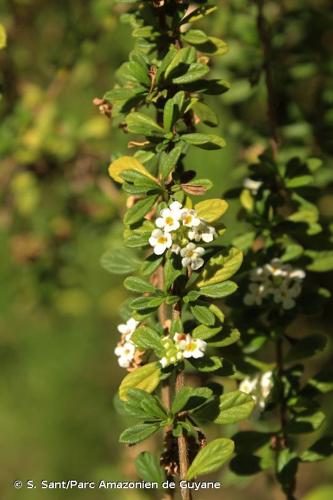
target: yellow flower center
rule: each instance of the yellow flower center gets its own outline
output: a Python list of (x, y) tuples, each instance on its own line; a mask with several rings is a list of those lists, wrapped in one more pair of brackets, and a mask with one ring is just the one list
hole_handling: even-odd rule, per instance
[(184, 218), (184, 222), (185, 224), (189, 224), (192, 220), (192, 216), (190, 215), (186, 215)]
[(165, 220), (167, 225), (172, 225), (174, 222), (173, 218), (170, 216), (168, 216)]
[(188, 351), (192, 351), (191, 352), (196, 350), (196, 344), (193, 342), (189, 343), (186, 347), (186, 350)]
[(158, 239), (158, 243), (163, 244), (167, 242), (167, 238), (164, 236), (160, 236)]

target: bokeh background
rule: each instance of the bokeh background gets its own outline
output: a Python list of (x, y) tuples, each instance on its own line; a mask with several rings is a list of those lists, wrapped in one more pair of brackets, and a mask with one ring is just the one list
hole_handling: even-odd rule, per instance
[[(105, 250), (121, 241), (120, 215), (124, 204), (123, 196), (106, 174), (111, 155), (126, 152), (127, 138), (95, 109), (91, 101), (114, 85), (116, 68), (125, 61), (133, 43), (128, 26), (120, 23), (119, 16), (128, 8), (111, 0), (0, 0), (0, 21), (7, 30), (7, 46), (0, 51), (0, 77), (2, 98), (0, 102), (0, 242), (1, 248), (0, 271), (0, 395), (0, 496), (2, 500), (89, 499), (116, 498), (130, 500), (150, 498), (142, 492), (116, 491), (14, 490), (13, 479), (84, 480), (124, 480), (135, 477), (134, 457), (142, 448), (126, 449), (117, 442), (125, 421), (114, 410), (113, 400), (122, 374), (112, 354), (118, 337), (119, 308), (126, 295), (120, 280), (102, 269), (98, 260)], [(325, 161), (317, 176), (316, 183), (322, 190), (319, 207), (324, 218), (333, 217), (333, 107), (333, 22), (330, 0), (274, 0), (266, 2), (266, 15), (271, 24), (283, 151), (286, 157), (292, 154), (319, 156)], [(219, 130), (229, 143), (223, 152), (194, 152), (187, 158), (188, 165), (214, 180), (214, 195), (219, 195), (242, 181), (248, 164), (267, 146), (267, 132), (264, 79), (260, 71), (262, 56), (257, 34), (255, 5), (249, 0), (219, 0), (220, 12), (208, 19), (211, 33), (224, 38), (230, 46), (229, 54), (215, 61), (214, 72), (232, 83), (231, 91), (214, 100), (214, 107), (221, 117)], [(198, 494), (196, 498), (224, 498), (236, 500), (253, 495), (259, 500), (283, 498), (269, 477), (236, 479), (230, 472), (225, 471), (215, 478), (225, 483), (222, 491)], [(333, 496), (333, 460), (302, 468), (298, 493), (304, 500), (331, 500)], [(323, 317), (307, 321), (300, 319), (295, 328), (312, 333), (313, 329), (332, 334), (332, 308), (328, 305)], [(227, 217), (226, 242), (243, 230), (237, 218), (238, 204), (236, 200)], [(333, 425), (333, 406), (328, 399), (324, 402), (328, 416), (326, 431)], [(316, 368), (330, 362), (330, 348), (315, 362)], [(332, 286), (332, 274), (317, 278), (326, 286)]]

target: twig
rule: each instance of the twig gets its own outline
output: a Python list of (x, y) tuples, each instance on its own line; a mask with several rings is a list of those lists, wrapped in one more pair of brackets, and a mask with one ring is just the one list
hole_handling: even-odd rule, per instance
[(257, 27), (260, 39), (263, 55), (263, 68), (265, 72), (266, 85), (267, 89), (268, 113), (268, 119), (271, 137), (270, 140), (274, 158), (277, 156), (278, 149), (280, 142), (278, 129), (277, 106), (277, 99), (274, 82), (272, 66), (272, 51), (270, 35), (266, 20), (264, 14), (264, 0), (254, 0), (258, 8), (257, 23)]

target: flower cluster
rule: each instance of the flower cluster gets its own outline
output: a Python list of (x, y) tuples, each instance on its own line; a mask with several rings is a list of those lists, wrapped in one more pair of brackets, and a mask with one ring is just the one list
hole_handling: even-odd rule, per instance
[(207, 346), (206, 342), (200, 339), (194, 339), (190, 334), (180, 333), (175, 333), (172, 340), (169, 336), (161, 340), (165, 349), (165, 356), (159, 360), (163, 368), (176, 363), (184, 359), (193, 358), (197, 359), (203, 357)]
[(195, 244), (199, 242), (210, 243), (216, 236), (216, 231), (214, 227), (210, 226), (198, 217), (197, 212), (193, 209), (184, 208), (179, 202), (175, 201), (166, 208), (162, 209), (158, 217), (155, 222), (156, 228), (152, 232), (149, 242), (153, 249), (155, 255), (162, 255), (165, 251), (169, 249), (173, 252), (180, 255), (182, 259), (182, 266), (196, 270), (203, 266), (204, 262), (202, 257), (205, 252), (204, 248)]
[(282, 263), (279, 259), (274, 259), (269, 263), (250, 272), (250, 278), (251, 283), (248, 288), (248, 292), (244, 298), (244, 303), (249, 306), (257, 305), (258, 306), (262, 305), (264, 299), (271, 297), (276, 304), (281, 304), (285, 310), (289, 310), (296, 306), (295, 299), (299, 296), (302, 290), (302, 282), (305, 277), (305, 272), (300, 269), (294, 269), (291, 265)]
[(121, 339), (114, 351), (118, 359), (118, 364), (123, 368), (129, 368), (132, 364), (135, 358), (136, 348), (135, 344), (130, 340), (137, 327), (139, 323), (134, 318), (130, 318), (126, 323), (118, 325), (117, 329), (122, 335)]
[(273, 387), (273, 376), (272, 371), (268, 371), (264, 373), (251, 378), (247, 377), (241, 382), (239, 386), (239, 390), (248, 394), (252, 396), (260, 410), (264, 409), (266, 405), (266, 401), (270, 394)]

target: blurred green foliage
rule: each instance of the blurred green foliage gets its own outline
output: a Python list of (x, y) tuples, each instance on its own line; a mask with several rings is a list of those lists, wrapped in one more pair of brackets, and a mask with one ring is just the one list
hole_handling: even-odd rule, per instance
[[(119, 305), (125, 297), (119, 280), (105, 273), (99, 266), (99, 259), (104, 250), (122, 237), (117, 217), (124, 199), (106, 175), (110, 156), (126, 150), (126, 141), (92, 105), (92, 100), (114, 84), (114, 70), (125, 60), (132, 45), (129, 28), (119, 22), (119, 15), (126, 10), (126, 5), (115, 6), (113, 0), (57, 0), (1, 0), (0, 21), (7, 31), (7, 46), (0, 50), (1, 116), (0, 137), (0, 241), (2, 246), (0, 309), (1, 402), (0, 419), (1, 498), (43, 500), (47, 495), (41, 490), (16, 492), (12, 486), (13, 479), (60, 480), (69, 478), (118, 480), (136, 476), (130, 449), (120, 456), (116, 439), (123, 425), (111, 405), (120, 377), (113, 355)], [(317, 174), (316, 183), (323, 190), (318, 205), (322, 215), (330, 221), (333, 215), (333, 142), (333, 66), (330, 54), (333, 38), (332, 17), (329, 0), (271, 0), (266, 3), (266, 14), (271, 26), (279, 107), (278, 111), (285, 154), (314, 155), (322, 157), (325, 165)], [(221, 9), (207, 20), (212, 34), (223, 37), (229, 44), (229, 53), (216, 62), (216, 73), (231, 82), (231, 91), (212, 101), (221, 123), (219, 129), (229, 145), (224, 151), (210, 153), (209, 177), (215, 181), (211, 195), (219, 195), (244, 178), (247, 163), (254, 161), (264, 148), (268, 133), (266, 116), (264, 79), (261, 69), (262, 56), (258, 41), (254, 6), (247, 0), (221, 0)], [(328, 461), (313, 472), (308, 464), (305, 476), (301, 469), (299, 495), (309, 500), (326, 500), (331, 494), (332, 462)], [(232, 500), (253, 494), (262, 499), (280, 497), (264, 480), (236, 479), (229, 471), (223, 478), (225, 495)], [(322, 321), (301, 322), (295, 327), (311, 334), (313, 329), (332, 332), (332, 314), (329, 305)], [(188, 162), (201, 174), (207, 174), (206, 153), (197, 150), (189, 155)], [(234, 219), (240, 204), (235, 200), (227, 218), (229, 240), (240, 231), (240, 223)], [(143, 492), (103, 492), (104, 498), (144, 499)], [(73, 491), (67, 495), (74, 499), (102, 497), (100, 491)], [(333, 407), (326, 403), (328, 426), (333, 423)], [(324, 286), (332, 285), (331, 275), (322, 278)], [(64, 493), (59, 492), (52, 497), (63, 498)], [(0, 47), (4, 37), (0, 30)]]

